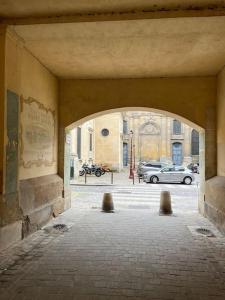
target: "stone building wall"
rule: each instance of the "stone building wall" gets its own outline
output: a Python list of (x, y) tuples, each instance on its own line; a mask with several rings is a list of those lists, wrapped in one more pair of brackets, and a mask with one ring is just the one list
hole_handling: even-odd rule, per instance
[[(83, 163), (86, 163), (91, 164), (95, 162), (95, 137), (94, 124), (95, 124), (94, 120), (90, 120), (80, 125), (78, 130), (78, 128), (77, 127), (71, 130), (71, 142), (70, 147), (71, 145), (70, 156), (70, 165), (73, 170), (71, 174), (71, 178), (75, 178), (79, 175), (79, 171)], [(80, 134), (77, 131), (80, 130)], [(78, 139), (78, 135), (81, 135), (80, 136)], [(78, 145), (79, 142), (79, 147)]]
[(117, 170), (121, 170), (123, 166), (122, 161), (122, 127), (123, 121), (121, 113), (116, 113), (112, 114), (107, 114), (97, 118), (94, 120), (95, 124), (95, 163), (100, 164), (106, 165), (113, 169)]
[[(79, 127), (81, 131), (81, 156), (78, 160), (77, 153), (77, 132), (78, 128), (71, 130), (71, 158), (74, 162), (75, 177), (77, 177), (79, 169), (84, 162), (89, 164), (93, 162), (99, 164), (107, 165), (115, 170), (119, 170), (128, 165), (130, 158), (130, 130), (133, 130), (133, 150), (135, 153), (135, 163), (152, 160), (173, 163), (173, 143), (180, 143), (182, 146), (182, 158), (181, 163), (186, 165), (192, 161), (199, 162), (199, 154), (192, 158), (191, 147), (191, 133), (193, 128), (181, 122), (181, 133), (178, 135), (173, 133), (173, 121), (174, 119), (161, 114), (137, 111), (138, 112), (128, 112), (108, 114), (96, 118), (82, 124)], [(90, 142), (90, 131), (93, 131), (93, 151), (89, 152)], [(127, 124), (126, 133), (123, 132), (124, 121)], [(104, 136), (101, 132), (108, 129), (108, 135)], [(126, 142), (126, 149), (123, 149)]]
[[(182, 146), (182, 164), (187, 164), (193, 161), (195, 163), (199, 162), (199, 155), (192, 157), (191, 146), (192, 141), (191, 139), (191, 135), (193, 128), (186, 124), (181, 122), (181, 134), (173, 134), (173, 124), (174, 118), (167, 117), (167, 116), (155, 113), (137, 111), (135, 112), (128, 112), (122, 112), (123, 119), (127, 121), (128, 125), (128, 131), (133, 130), (133, 143), (135, 154), (135, 162), (153, 160), (166, 162), (171, 163), (173, 162), (173, 143), (180, 143)], [(129, 148), (130, 150), (130, 137), (128, 139)], [(108, 115), (108, 120), (110, 120), (110, 115)]]

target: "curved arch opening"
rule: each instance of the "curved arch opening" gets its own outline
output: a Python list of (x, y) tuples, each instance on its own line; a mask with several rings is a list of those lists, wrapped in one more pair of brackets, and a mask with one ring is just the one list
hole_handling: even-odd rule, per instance
[[(87, 139), (89, 144), (87, 148), (89, 155), (95, 147), (94, 144), (96, 141), (95, 131), (97, 130), (97, 135), (101, 142), (99, 147), (103, 147), (104, 143), (110, 139), (114, 134), (108, 126), (107, 121), (95, 130), (89, 123), (93, 120), (102, 118), (105, 116), (119, 113), (123, 115), (128, 112), (134, 113), (137, 112), (145, 114), (146, 113), (150, 113), (163, 116), (169, 120), (170, 132), (166, 138), (169, 138), (168, 149), (169, 149), (171, 158), (170, 163), (172, 165), (182, 165), (186, 168), (188, 165), (193, 163), (191, 159), (191, 150), (192, 132), (198, 132), (200, 140), (198, 161), (194, 162), (199, 164), (198, 172), (200, 171), (197, 184), (195, 184), (197, 199), (198, 197), (198, 207), (201, 212), (202, 210), (202, 201), (204, 193), (205, 155), (205, 143), (204, 141), (205, 129), (189, 120), (170, 112), (146, 107), (125, 107), (101, 111), (84, 117), (82, 119), (76, 120), (70, 125), (66, 127), (66, 132), (68, 133), (75, 128), (81, 128), (85, 124), (89, 124), (86, 127), (88, 134)], [(161, 136), (162, 134), (159, 124), (156, 124), (155, 131), (151, 128), (146, 128), (155, 122), (147, 121), (139, 126), (143, 132), (135, 139), (136, 132), (133, 136), (133, 144), (131, 147), (131, 137), (128, 133), (129, 139), (122, 141), (120, 149), (121, 167), (116, 167), (109, 163), (109, 167), (119, 172), (127, 168), (129, 174), (129, 169), (132, 163), (137, 175), (138, 164), (147, 159), (143, 145), (149, 143), (145, 140), (143, 143), (143, 137), (147, 137), (150, 139), (155, 138), (152, 144), (152, 154), (149, 158), (149, 160), (161, 163), (159, 167), (163, 167), (162, 163), (169, 164), (165, 158), (164, 160), (158, 155), (153, 156), (153, 152), (159, 152), (159, 147), (163, 144)], [(82, 159), (80, 154), (79, 157), (79, 169), (81, 169), (84, 163), (90, 164), (107, 165), (107, 160), (103, 160), (105, 150), (102, 150), (101, 154), (97, 156), (102, 159), (97, 159), (92, 156)], [(179, 132), (174, 132), (173, 127), (174, 121), (175, 121), (181, 124)], [(114, 175), (114, 182), (112, 182), (111, 174), (103, 184), (116, 184), (115, 179), (115, 172)], [(65, 168), (75, 168), (75, 164), (65, 160)], [(76, 137), (76, 143), (81, 145), (75, 147), (82, 148), (82, 138)], [(92, 184), (90, 181), (89, 174), (86, 178), (82, 177), (83, 183)], [(190, 159), (184, 156), (187, 147), (189, 147), (190, 153)], [(125, 124), (121, 118), (121, 127)], [(120, 134), (125, 134), (123, 127)], [(94, 180), (92, 185), (97, 185), (96, 180)], [(70, 174), (70, 178), (72, 173), (67, 170), (67, 175)], [(144, 130), (148, 129), (145, 136)], [(187, 127), (191, 127), (188, 133)], [(102, 130), (108, 134), (102, 134)], [(133, 162), (130, 161), (133, 154)], [(128, 128), (129, 134), (130, 130), (133, 128)], [(130, 153), (132, 150), (135, 154)], [(188, 146), (184, 144), (188, 142)], [(136, 180), (139, 180), (138, 175)], [(185, 136), (185, 141), (183, 140)], [(105, 149), (110, 149), (106, 147)]]
[(168, 111), (156, 109), (155, 108), (143, 107), (121, 107), (123, 108), (118, 107), (120, 108), (115, 108), (113, 109), (100, 111), (89, 115), (82, 118), (78, 120), (74, 120), (74, 122), (68, 126), (67, 125), (66, 130), (70, 130), (82, 124), (83, 123), (95, 118), (99, 117), (103, 115), (119, 112), (133, 111), (152, 112), (168, 116), (188, 125), (194, 129), (195, 129), (200, 132), (204, 131), (204, 128), (183, 117)]

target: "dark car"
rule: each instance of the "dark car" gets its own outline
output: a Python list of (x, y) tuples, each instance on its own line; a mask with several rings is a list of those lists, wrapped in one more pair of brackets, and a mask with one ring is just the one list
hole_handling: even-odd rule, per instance
[(194, 173), (198, 173), (199, 175), (199, 163), (194, 163), (196, 164), (192, 163), (191, 163), (186, 167)]
[(141, 177), (148, 171), (155, 171), (159, 170), (163, 168), (168, 165), (166, 163), (156, 162), (140, 162), (138, 166), (137, 173), (139, 177)]

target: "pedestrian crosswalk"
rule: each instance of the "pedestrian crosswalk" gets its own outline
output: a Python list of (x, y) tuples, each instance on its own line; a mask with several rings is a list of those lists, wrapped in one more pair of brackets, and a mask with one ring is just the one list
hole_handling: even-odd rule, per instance
[(135, 187), (125, 186), (116, 188), (112, 190), (113, 198), (116, 207), (122, 209), (120, 208), (127, 209), (145, 209), (158, 210), (160, 201), (160, 194), (162, 190), (169, 190), (171, 194), (173, 205), (180, 209), (187, 210), (187, 206), (192, 209), (197, 208), (197, 195), (194, 189), (187, 186), (180, 185), (180, 186), (171, 185), (153, 185), (144, 187), (144, 186), (139, 187), (133, 186)]
[(94, 200), (97, 206), (101, 205), (102, 196), (104, 192), (111, 192), (113, 197), (114, 205), (116, 209), (150, 209), (153, 211), (158, 211), (159, 207), (160, 199), (160, 195), (161, 191), (170, 191), (173, 207), (178, 211), (186, 212), (189, 211), (197, 211), (198, 199), (198, 190), (196, 185), (191, 185), (191, 186), (179, 184), (145, 184), (147, 185), (121, 186), (104, 186), (100, 187), (94, 186), (90, 186), (74, 187), (74, 189), (79, 190), (79, 192), (89, 199), (90, 194), (92, 203), (89, 202), (90, 206), (94, 204)]

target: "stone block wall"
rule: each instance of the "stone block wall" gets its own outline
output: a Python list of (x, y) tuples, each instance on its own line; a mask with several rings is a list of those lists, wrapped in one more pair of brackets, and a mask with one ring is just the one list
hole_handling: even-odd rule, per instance
[(22, 210), (23, 216), (23, 223), (22, 236), (24, 237), (33, 232), (39, 229), (51, 219), (64, 211), (64, 198), (62, 197), (63, 185), (63, 180), (57, 175), (49, 175), (23, 180), (20, 181), (20, 206)]
[(225, 176), (216, 176), (206, 181), (206, 188), (205, 195), (206, 193), (205, 202), (205, 214), (218, 228), (221, 232), (225, 234)]
[[(210, 156), (205, 158), (211, 163), (208, 163), (208, 173), (215, 176), (210, 179), (207, 180), (205, 186), (205, 200), (204, 204), (205, 210), (205, 216), (209, 218), (225, 235), (225, 69), (223, 69), (218, 76), (217, 93), (217, 107), (216, 122), (217, 126), (216, 130), (217, 134), (216, 136), (217, 146), (217, 154), (216, 161)], [(210, 131), (208, 135), (209, 144), (209, 148), (213, 149), (214, 136)], [(215, 164), (217, 167), (217, 175), (216, 177), (213, 170)]]

